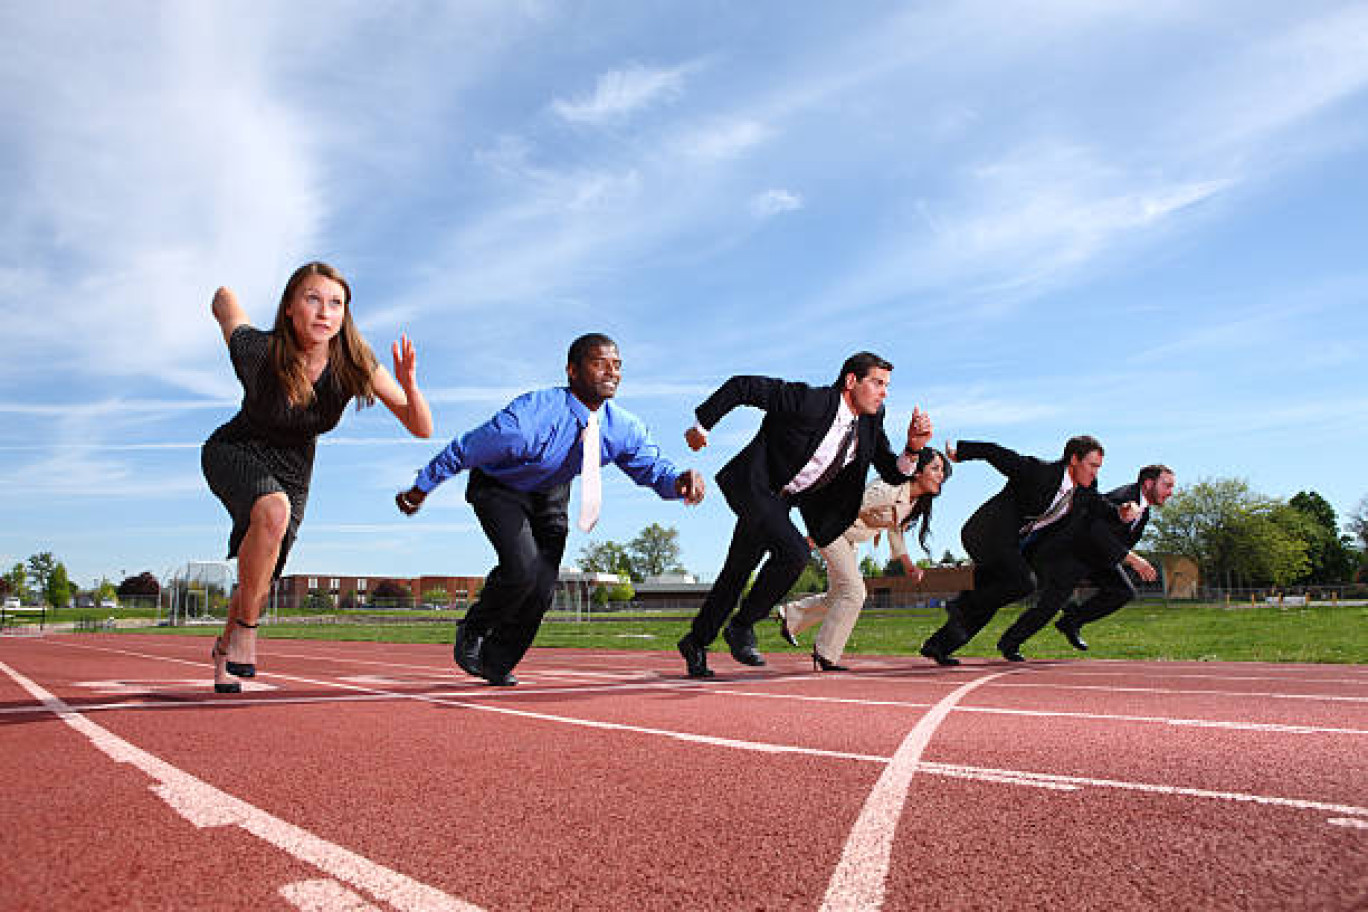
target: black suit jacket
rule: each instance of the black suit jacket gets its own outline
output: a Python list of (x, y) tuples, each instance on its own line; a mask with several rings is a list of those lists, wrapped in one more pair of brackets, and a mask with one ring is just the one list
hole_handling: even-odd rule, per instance
[(1150, 515), (1149, 505), (1144, 505), (1140, 518), (1133, 526), (1120, 518), (1116, 510), (1127, 502), (1143, 503), (1139, 482), (1115, 488), (1102, 497), (1113, 509), (1099, 511), (1088, 521), (1085, 534), (1081, 534), (1076, 545), (1078, 555), (1088, 563), (1099, 566), (1109, 566), (1118, 562), (1137, 544), (1142, 537)]
[[(819, 387), (767, 377), (742, 375), (730, 378), (695, 410), (699, 425), (708, 431), (733, 408), (746, 404), (766, 412), (760, 428), (750, 442), (717, 473), (717, 482), (729, 502), (739, 515), (756, 505), (759, 498), (775, 498), (811, 459), (837, 416), (841, 393), (837, 386)], [(856, 520), (862, 498), (868, 469), (872, 462), (884, 479), (895, 484), (908, 480), (897, 468), (897, 454), (893, 452), (883, 428), (884, 413), (882, 409), (875, 415), (858, 415), (855, 456), (826, 486), (794, 497), (814, 542), (821, 548), (831, 543)]]
[[(1063, 460), (1049, 462), (1021, 454), (993, 443), (960, 441), (955, 449), (958, 461), (986, 460), (1008, 479), (1001, 490), (977, 509), (962, 528), (961, 537), (965, 548), (976, 561), (982, 562), (995, 552), (1019, 547), (1021, 529), (1048, 510), (1060, 488), (1067, 466)], [(1076, 491), (1068, 515), (1047, 527), (1049, 536), (1093, 522), (1103, 506), (1095, 485)]]

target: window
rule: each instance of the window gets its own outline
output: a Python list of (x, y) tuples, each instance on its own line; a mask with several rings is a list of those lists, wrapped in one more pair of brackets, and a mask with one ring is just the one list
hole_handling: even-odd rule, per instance
[(340, 582), (338, 578), (332, 578), (330, 581), (330, 589), (335, 592), (340, 588)]
[(318, 588), (318, 582), (317, 578), (310, 577), (308, 580), (308, 588), (312, 590)]
[(365, 591), (367, 587), (366, 585), (367, 581), (363, 578), (359, 578), (357, 582), (357, 590), (363, 592)]

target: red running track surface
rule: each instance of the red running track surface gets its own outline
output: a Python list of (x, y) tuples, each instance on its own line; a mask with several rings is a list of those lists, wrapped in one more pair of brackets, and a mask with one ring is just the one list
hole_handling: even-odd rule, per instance
[(767, 669), (747, 669), (715, 655), (716, 680), (689, 681), (676, 653), (534, 650), (519, 669), (520, 687), (494, 689), (454, 668), (447, 646), (264, 641), (260, 676), (238, 697), (211, 693), (206, 640), (167, 636), (58, 636), (0, 639), (0, 909), (907, 909), (1368, 909), (1368, 667), (1198, 663), (972, 661), (950, 670), (914, 658), (852, 657), (852, 673), (813, 675), (802, 656), (772, 653)]

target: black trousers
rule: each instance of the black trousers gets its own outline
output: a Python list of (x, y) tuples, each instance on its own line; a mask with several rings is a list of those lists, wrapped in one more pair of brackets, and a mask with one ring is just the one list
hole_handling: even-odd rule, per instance
[[(740, 599), (741, 604), (732, 622), (735, 626), (748, 627), (765, 618), (797, 581), (811, 554), (807, 541), (790, 519), (791, 503), (778, 495), (770, 494), (753, 503), (740, 505), (728, 498), (729, 504), (738, 517), (723, 566), (691, 627), (691, 636), (699, 646), (705, 647), (714, 641)], [(746, 584), (758, 566), (759, 572), (749, 592), (741, 599)]]
[(467, 636), (484, 636), (481, 659), (486, 674), (497, 675), (511, 671), (521, 660), (534, 639), (544, 615), (551, 606), (568, 531), (569, 483), (539, 492), (522, 492), (504, 485), (479, 470), (471, 470), (466, 495), (499, 561), (487, 576), (481, 594), (464, 619)]
[[(1036, 600), (1002, 636), (1004, 642), (1019, 645), (1039, 631), (1062, 610), (1066, 621), (1079, 626), (1100, 619), (1117, 611), (1137, 594), (1135, 588), (1121, 564), (1097, 566), (1071, 556), (1055, 557), (1040, 566), (1041, 587)], [(1097, 591), (1081, 603), (1072, 603), (1070, 599), (1077, 585), (1090, 579)]]
[(1027, 596), (1035, 589), (1036, 581), (1027, 556), (1013, 540), (1010, 545), (994, 549), (990, 552), (970, 555), (974, 559), (973, 574), (974, 589), (961, 592), (956, 600), (958, 624), (953, 618), (932, 634), (927, 643), (947, 653), (953, 652), (967, 643), (985, 627), (1003, 606)]

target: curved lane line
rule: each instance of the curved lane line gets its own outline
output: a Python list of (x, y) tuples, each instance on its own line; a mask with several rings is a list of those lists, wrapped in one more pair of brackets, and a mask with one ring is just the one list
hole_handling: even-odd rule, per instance
[(904, 739), (873, 788), (850, 834), (821, 906), (822, 912), (853, 912), (857, 910), (877, 910), (882, 907), (893, 841), (912, 778), (918, 768), (922, 754), (936, 730), (959, 701), (971, 691), (989, 682), (1012, 672), (999, 672), (967, 683), (945, 697), (931, 708)]
[(156, 781), (151, 790), (196, 827), (236, 825), (294, 857), (405, 912), (483, 912), (479, 907), (459, 900), (306, 831), (214, 787), (134, 745), (89, 720), (59, 698), (0, 661), (2, 670), (54, 715), (91, 741), (94, 746), (117, 762), (132, 765)]

